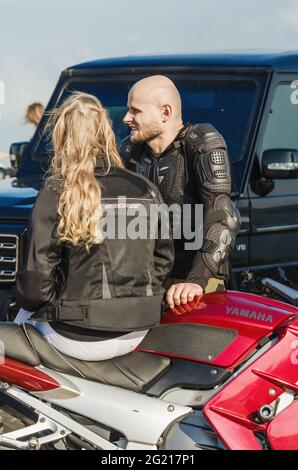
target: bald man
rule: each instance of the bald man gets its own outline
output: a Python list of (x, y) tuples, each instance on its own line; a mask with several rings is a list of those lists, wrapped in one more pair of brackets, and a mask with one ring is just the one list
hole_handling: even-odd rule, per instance
[(224, 289), (228, 281), (228, 256), (234, 244), (239, 227), (240, 216), (229, 196), (231, 191), (231, 176), (226, 144), (223, 138), (211, 124), (183, 125), (180, 94), (172, 81), (164, 76), (157, 75), (140, 80), (130, 90), (127, 103), (128, 109), (123, 121), (130, 127), (130, 136), (120, 145), (120, 153), (127, 168), (148, 178), (158, 187), (166, 204), (178, 204), (183, 208), (183, 204), (204, 204), (204, 237), (202, 249), (196, 250), (184, 250), (185, 239), (175, 240), (175, 263), (166, 297), (168, 305), (172, 308), (176, 305), (185, 304), (201, 293)]

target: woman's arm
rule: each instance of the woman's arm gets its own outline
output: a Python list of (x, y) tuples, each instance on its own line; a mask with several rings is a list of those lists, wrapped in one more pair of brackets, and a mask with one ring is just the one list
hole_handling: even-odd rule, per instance
[(29, 238), (29, 247), (27, 256), (27, 260), (23, 269), (17, 273), (16, 288), (16, 299), (19, 306), (29, 311), (33, 311), (39, 308), (43, 303), (50, 302), (55, 298), (55, 271), (57, 266), (61, 260), (61, 245), (55, 235), (55, 230), (57, 222), (57, 194), (52, 190), (45, 187), (39, 192), (31, 216), (31, 221), (28, 232)]

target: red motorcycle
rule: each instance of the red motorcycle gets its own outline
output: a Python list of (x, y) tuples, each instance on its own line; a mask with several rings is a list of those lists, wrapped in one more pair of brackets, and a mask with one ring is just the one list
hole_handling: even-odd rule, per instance
[(0, 323), (0, 340), (4, 349), (0, 370), (0, 416), (2, 420), (2, 432), (0, 423), (0, 446), (27, 449), (173, 449), (177, 450), (220, 449), (278, 449), (298, 449), (298, 403), (296, 399), (298, 391), (298, 308), (273, 299), (239, 292), (227, 291), (205, 295), (193, 302), (165, 313), (160, 326), (150, 331), (137, 350), (127, 355), (100, 362), (84, 362), (61, 354), (46, 342), (32, 326)]

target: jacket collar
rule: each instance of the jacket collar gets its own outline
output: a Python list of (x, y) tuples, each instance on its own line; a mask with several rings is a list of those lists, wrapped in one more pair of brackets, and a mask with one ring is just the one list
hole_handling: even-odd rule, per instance
[(149, 144), (145, 144), (147, 149), (147, 154), (152, 158), (158, 158), (158, 159), (163, 156), (169, 154), (167, 153), (174, 152), (175, 154), (175, 150), (179, 150), (181, 147), (182, 142), (181, 142), (185, 135), (188, 127), (188, 125), (184, 125), (178, 132), (174, 139), (168, 146), (164, 151), (157, 155), (153, 153), (148, 145)]
[(112, 174), (115, 173), (116, 167), (115, 168), (112, 164), (110, 168), (109, 169), (108, 162), (108, 161), (105, 155), (101, 155), (96, 157), (95, 172), (96, 175), (100, 176), (104, 176), (108, 174)]

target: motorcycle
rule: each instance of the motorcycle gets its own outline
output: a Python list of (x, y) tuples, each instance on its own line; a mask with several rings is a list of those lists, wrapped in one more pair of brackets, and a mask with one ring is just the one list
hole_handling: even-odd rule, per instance
[(267, 297), (232, 291), (224, 291), (205, 295), (187, 304), (165, 312), (160, 325), (150, 331), (136, 350), (126, 355), (100, 362), (81, 361), (59, 353), (30, 325), (0, 322), (0, 341), (3, 351), (0, 369), (0, 448), (27, 449), (183, 450), (216, 449), (260, 450), (298, 449), (298, 307)]

